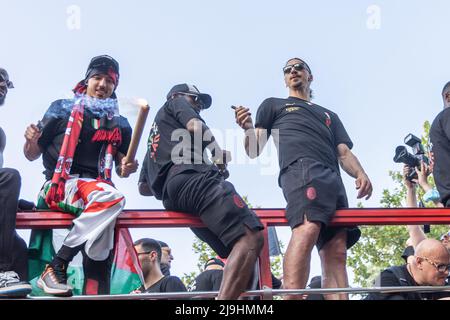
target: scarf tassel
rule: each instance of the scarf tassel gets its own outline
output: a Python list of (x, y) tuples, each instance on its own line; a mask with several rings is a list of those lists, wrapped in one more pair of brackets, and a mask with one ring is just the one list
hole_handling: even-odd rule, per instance
[(61, 177), (57, 185), (56, 196), (56, 201), (58, 202), (63, 201), (63, 200), (65, 197), (65, 184), (66, 180), (62, 178)]
[(47, 193), (46, 198), (46, 203), (51, 206), (51, 204), (55, 201), (56, 193), (58, 186), (58, 184), (54, 183), (52, 183)]
[(57, 182), (59, 183), (52, 183), (47, 193), (46, 198), (46, 203), (51, 206), (54, 204), (56, 204), (64, 199), (65, 195), (65, 179), (61, 179)]

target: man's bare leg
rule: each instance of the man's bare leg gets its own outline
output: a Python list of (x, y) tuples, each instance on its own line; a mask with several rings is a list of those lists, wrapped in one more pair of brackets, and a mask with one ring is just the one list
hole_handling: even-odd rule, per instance
[[(290, 241), (285, 254), (283, 265), (283, 289), (302, 289), (306, 287), (307, 281), (309, 276), (311, 255), (312, 250), (317, 241), (320, 231), (321, 226), (320, 223), (308, 221), (305, 215), (304, 223), (293, 229)], [(302, 295), (286, 295), (284, 299), (289, 300), (302, 299)]]
[(226, 266), (225, 266), (221, 285), (217, 299), (220, 300), (236, 300), (242, 292), (246, 289), (253, 271), (256, 260), (259, 255), (262, 248), (264, 239), (263, 236), (262, 231), (252, 231), (246, 228), (246, 234), (239, 239), (235, 244), (227, 260)]
[[(348, 287), (348, 279), (346, 265), (347, 250), (346, 245), (347, 234), (346, 230), (343, 230), (338, 233), (329, 241), (322, 248), (319, 253), (322, 265), (322, 288), (343, 288)], [(348, 300), (348, 294), (341, 293), (339, 294), (332, 294), (324, 295), (325, 299), (330, 300)]]

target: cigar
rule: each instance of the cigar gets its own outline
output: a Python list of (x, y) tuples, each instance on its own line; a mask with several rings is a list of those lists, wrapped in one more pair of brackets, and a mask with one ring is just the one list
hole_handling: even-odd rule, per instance
[(231, 104), (231, 108), (234, 110), (238, 109), (237, 108), (236, 106), (232, 105)]

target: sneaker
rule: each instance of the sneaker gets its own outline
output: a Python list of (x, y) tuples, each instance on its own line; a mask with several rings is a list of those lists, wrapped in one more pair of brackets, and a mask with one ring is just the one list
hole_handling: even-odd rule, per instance
[(11, 298), (18, 297), (26, 297), (33, 290), (30, 284), (24, 281), (20, 281), (19, 277), (16, 272), (12, 271), (7, 271), (5, 272), (0, 272), (0, 297), (7, 297)]
[(63, 265), (59, 265), (53, 266), (47, 265), (44, 271), (39, 278), (37, 282), (38, 287), (44, 290), (45, 293), (57, 296), (72, 296), (72, 288), (67, 285), (67, 278), (66, 267)]

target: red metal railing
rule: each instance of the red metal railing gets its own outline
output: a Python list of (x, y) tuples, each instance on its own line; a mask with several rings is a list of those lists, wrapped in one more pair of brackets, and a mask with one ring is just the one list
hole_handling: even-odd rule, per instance
[[(437, 224), (450, 224), (450, 209), (436, 208), (409, 208), (393, 209), (366, 208), (362, 209), (352, 209), (338, 210), (331, 223), (334, 226), (377, 225)], [(159, 210), (124, 210), (117, 220), (116, 228), (124, 228), (187, 227), (199, 227), (204, 226), (199, 218), (188, 214)], [(264, 246), (259, 260), (261, 288), (271, 287), (271, 280), (267, 226), (287, 226), (287, 221), (284, 215), (284, 209), (254, 209), (264, 226)], [(38, 211), (34, 212), (17, 212), (17, 228), (30, 229), (67, 228), (71, 226), (73, 218), (72, 214), (46, 211)]]

